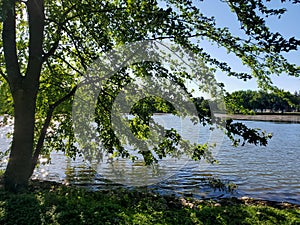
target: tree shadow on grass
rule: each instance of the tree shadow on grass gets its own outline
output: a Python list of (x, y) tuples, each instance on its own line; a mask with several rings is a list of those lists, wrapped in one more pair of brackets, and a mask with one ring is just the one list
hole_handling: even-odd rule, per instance
[(16, 194), (5, 192), (0, 191), (0, 224), (4, 224), (31, 225), (41, 224), (40, 215), (41, 206), (40, 204), (34, 195), (22, 193)]
[(0, 224), (28, 224), (32, 225), (39, 224), (120, 224), (202, 224), (290, 224), (300, 224), (300, 208), (280, 209), (258, 205), (254, 205), (248, 206), (240, 202), (230, 200), (217, 202), (209, 201), (200, 201), (174, 198), (170, 196), (160, 196), (155, 194), (133, 190), (122, 189), (107, 191), (90, 192), (80, 188), (57, 186), (39, 187), (22, 194), (11, 194), (0, 190)]

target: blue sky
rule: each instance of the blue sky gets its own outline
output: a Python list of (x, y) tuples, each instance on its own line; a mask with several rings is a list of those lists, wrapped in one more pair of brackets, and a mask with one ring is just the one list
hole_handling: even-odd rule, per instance
[[(293, 5), (290, 3), (281, 4), (279, 0), (271, 4), (269, 4), (276, 8), (281, 7), (287, 8), (287, 11), (279, 21), (275, 16), (266, 21), (272, 32), (279, 32), (287, 38), (294, 37), (300, 39), (300, 5)], [(204, 14), (216, 17), (217, 25), (221, 27), (229, 27), (233, 34), (242, 35), (242, 31), (239, 30), (240, 25), (235, 16), (230, 10), (226, 3), (224, 3), (219, 0), (208, 0), (197, 3), (198, 6)], [(246, 67), (242, 65), (239, 59), (232, 54), (227, 54), (225, 49), (219, 48), (215, 45), (212, 46), (211, 43), (203, 42), (201, 47), (202, 47), (213, 56), (221, 60), (223, 60), (229, 63), (235, 71), (242, 72), (250, 71)], [(242, 89), (257, 89), (256, 81), (253, 79), (249, 81), (245, 82), (233, 77), (228, 77), (219, 70), (216, 75), (217, 79), (225, 84), (225, 88), (230, 92)], [(300, 78), (290, 77), (284, 74), (280, 76), (272, 76), (273, 83), (282, 89), (292, 92), (300, 90)], [(285, 54), (290, 62), (300, 65), (300, 51)]]

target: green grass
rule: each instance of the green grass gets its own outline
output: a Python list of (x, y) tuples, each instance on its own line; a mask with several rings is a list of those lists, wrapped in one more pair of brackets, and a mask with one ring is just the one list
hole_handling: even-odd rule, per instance
[(181, 224), (278, 224), (300, 224), (300, 210), (297, 206), (284, 209), (279, 209), (274, 207), (258, 205), (245, 205), (237, 201), (229, 200), (218, 203), (211, 201), (189, 201), (172, 197), (163, 197), (152, 193), (148, 193), (137, 191), (131, 191), (123, 189), (111, 191), (90, 192), (83, 189), (71, 187), (45, 185), (35, 184), (28, 192), (16, 194), (0, 191), (0, 224), (15, 224), (19, 225), (24, 224), (28, 225), (41, 224), (94, 224)]

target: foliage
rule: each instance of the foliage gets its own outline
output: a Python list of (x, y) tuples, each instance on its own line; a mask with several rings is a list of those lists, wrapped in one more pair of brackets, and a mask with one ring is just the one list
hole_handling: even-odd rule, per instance
[(13, 102), (11, 94), (9, 91), (8, 83), (7, 83), (0, 78), (0, 98), (2, 101), (2, 103), (0, 105), (0, 115), (12, 115), (13, 113)]
[(300, 222), (299, 217), (300, 213), (299, 208), (290, 208), (280, 209), (270, 206), (265, 206), (257, 204), (250, 205), (246, 205), (234, 199), (223, 200), (219, 203), (210, 200), (204, 201), (200, 201), (188, 199), (179, 199), (169, 196), (162, 196), (150, 193), (147, 193), (136, 190), (126, 190), (122, 189), (116, 190), (92, 192), (77, 188), (71, 187), (58, 187), (55, 185), (49, 187), (42, 185), (40, 187), (36, 186), (31, 192), (16, 194), (0, 191), (0, 223), (3, 224), (72, 224), (252, 224), (297, 224)]
[(227, 93), (226, 98), (226, 105), (229, 112), (234, 113), (241, 113), (246, 114), (259, 112), (263, 113), (264, 112), (287, 112), (298, 111), (300, 106), (299, 95), (298, 97), (297, 91), (295, 94), (291, 94), (290, 92), (282, 90), (278, 90), (270, 92), (265, 91), (261, 90), (257, 91), (249, 90), (245, 91), (241, 90), (242, 91), (238, 91), (231, 93)]

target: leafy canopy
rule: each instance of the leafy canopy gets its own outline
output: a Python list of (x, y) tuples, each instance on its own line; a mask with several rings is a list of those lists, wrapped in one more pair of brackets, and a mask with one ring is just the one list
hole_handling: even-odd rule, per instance
[[(43, 64), (37, 99), (35, 134), (35, 145), (42, 133), (42, 127), (49, 127), (45, 139), (43, 150), (43, 154), (49, 154), (53, 149), (64, 150), (69, 156), (75, 156), (78, 151), (72, 127), (72, 98), (77, 88), (80, 78), (84, 76), (90, 64), (103, 53), (120, 46), (137, 41), (148, 40), (169, 40), (183, 47), (199, 57), (203, 64), (207, 66), (207, 74), (213, 74), (218, 68), (229, 76), (233, 76), (246, 81), (254, 77), (257, 78), (259, 86), (263, 88), (272, 88), (270, 75), (286, 73), (291, 76), (299, 77), (300, 67), (288, 62), (283, 53), (296, 50), (300, 43), (295, 37), (285, 38), (278, 32), (274, 33), (267, 27), (265, 18), (270, 16), (279, 18), (287, 11), (283, 8), (277, 9), (268, 8), (267, 1), (257, 0), (227, 0), (222, 2), (228, 5), (239, 21), (244, 34), (242, 37), (233, 35), (227, 27), (218, 27), (214, 18), (206, 16), (194, 1), (168, 0), (164, 1), (146, 0), (122, 0), (106, 1), (86, 0), (82, 1), (66, 0), (51, 1), (45, 0), (45, 27), (43, 45)], [(148, 62), (143, 62), (132, 66), (119, 71), (99, 96), (95, 121), (98, 125), (99, 136), (105, 148), (110, 152), (123, 157), (130, 157), (129, 152), (123, 147), (111, 128), (110, 114), (113, 101), (123, 87), (131, 81), (133, 72), (136, 77), (148, 75), (168, 78), (183, 88), (187, 93), (192, 92), (185, 87), (187, 80), (194, 80), (190, 74), (174, 70), (166, 70), (162, 65)], [(26, 5), (27, 1), (16, 1), (17, 7), (16, 28), (17, 34), (16, 39), (19, 64), (22, 75), (26, 77), (26, 68), (28, 60), (28, 31)], [(170, 110), (167, 103), (160, 99), (147, 99), (137, 102), (132, 112), (138, 115), (131, 123), (137, 135), (147, 136), (147, 121), (153, 112)], [(250, 69), (250, 73), (237, 72), (232, 69), (227, 62), (220, 61), (206, 53), (200, 45), (204, 39), (225, 48), (229, 52), (234, 54)], [(226, 124), (226, 132), (234, 141), (235, 135), (241, 135), (246, 141), (256, 144), (267, 144), (268, 135), (246, 127), (241, 124), (235, 124), (228, 120)], [(0, 86), (1, 114), (13, 115), (12, 100), (7, 83), (6, 71), (3, 52), (3, 44), (0, 40), (0, 64), (1, 82)], [(179, 138), (177, 133), (171, 130), (159, 149), (155, 149), (159, 157), (174, 153), (172, 144)], [(219, 120), (212, 120), (209, 108), (204, 104), (194, 101), (197, 106), (200, 122), (204, 125), (212, 125)], [(205, 155), (206, 146), (195, 146), (192, 157), (198, 159)], [(144, 159), (149, 163), (156, 159), (152, 155), (143, 154)], [(13, 1), (3, 0), (0, 5), (4, 8)], [(296, 0), (282, 1), (286, 4), (299, 4)], [(148, 107), (154, 102), (158, 107), (154, 110)], [(0, 13), (2, 21), (6, 15), (4, 9)]]

